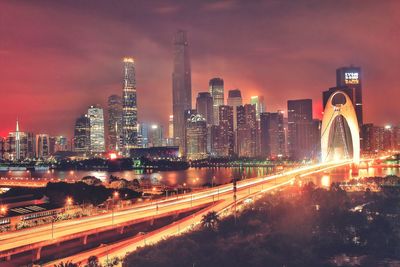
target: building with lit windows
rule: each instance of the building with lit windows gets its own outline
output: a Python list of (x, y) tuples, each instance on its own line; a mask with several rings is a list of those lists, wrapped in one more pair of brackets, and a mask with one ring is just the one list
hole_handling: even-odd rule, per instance
[(219, 106), (224, 105), (224, 82), (222, 78), (214, 78), (209, 81), (209, 91), (212, 97), (213, 103), (213, 124), (215, 125), (219, 125)]
[(260, 114), (260, 142), (261, 146), (260, 151), (262, 157), (272, 158), (281, 157), (285, 156), (285, 136), (284, 123), (283, 112), (279, 111), (274, 113), (268, 112), (264, 112)]
[(186, 158), (189, 160), (198, 160), (203, 159), (208, 157), (207, 150), (207, 123), (205, 119), (200, 114), (194, 114), (189, 117), (187, 121), (186, 134)]
[(137, 122), (137, 99), (136, 88), (135, 67), (135, 63), (133, 58), (127, 58), (129, 57), (123, 59), (124, 69), (123, 89), (122, 106), (122, 150), (125, 155), (129, 155), (130, 149), (131, 149), (137, 146), (138, 131)]
[(173, 131), (175, 142), (175, 144), (179, 146), (181, 154), (184, 154), (185, 140), (185, 128), (186, 122), (185, 117), (185, 111), (191, 109), (192, 101), (191, 78), (191, 72), (189, 52), (189, 46), (187, 38), (187, 32), (180, 30), (175, 34), (174, 41), (174, 55), (172, 79), (173, 103), (173, 117), (174, 127)]
[(36, 150), (36, 158), (45, 159), (47, 159), (50, 155), (50, 138), (48, 134), (36, 134), (36, 140), (35, 144)]
[(111, 151), (121, 151), (122, 142), (121, 138), (122, 134), (122, 98), (118, 95), (111, 95), (108, 99), (108, 149)]
[(104, 120), (104, 116), (103, 109), (99, 107), (93, 106), (91, 106), (88, 110), (87, 114), (89, 119), (90, 131), (90, 152), (95, 154), (97, 153), (101, 153), (105, 152), (105, 143)]
[(196, 107), (197, 113), (204, 117), (205, 118), (208, 125), (212, 125), (213, 123), (214, 118), (213, 109), (213, 99), (210, 93), (208, 92), (199, 92), (197, 97), (196, 100)]
[(77, 118), (75, 123), (74, 134), (74, 151), (80, 153), (84, 154), (88, 154), (90, 150), (90, 122), (89, 118), (87, 114), (86, 114)]
[(265, 105), (264, 96), (251, 96), (250, 103), (250, 104), (255, 105), (256, 109), (256, 115), (258, 122), (260, 119), (260, 114), (266, 111)]
[(234, 142), (233, 119), (233, 107), (226, 105), (220, 105), (219, 108), (219, 125), (215, 125), (211, 127), (211, 156), (216, 157), (230, 157), (234, 155)]
[(287, 102), (288, 108), (288, 156), (294, 160), (298, 160), (318, 158), (320, 149), (318, 140), (320, 139), (319, 134), (319, 122), (314, 120), (312, 114), (312, 99), (301, 99), (299, 100), (290, 100)]
[(256, 113), (256, 109), (255, 105), (245, 104), (245, 105), (237, 107), (237, 152), (239, 157), (257, 157), (257, 126)]

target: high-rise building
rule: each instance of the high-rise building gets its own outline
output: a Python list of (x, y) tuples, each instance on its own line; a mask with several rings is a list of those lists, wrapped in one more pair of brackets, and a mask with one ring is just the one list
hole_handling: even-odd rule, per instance
[(4, 160), (5, 159), (4, 154), (5, 156), (5, 146), (6, 142), (5, 138), (1, 137), (0, 138), (0, 160)]
[(4, 156), (6, 159), (15, 161), (27, 159), (31, 159), (35, 158), (35, 137), (33, 133), (28, 132), (24, 132), (18, 131), (19, 138), (19, 142), (17, 142), (17, 132), (10, 132), (8, 136), (5, 141), (4, 152)]
[(250, 103), (251, 104), (256, 106), (256, 115), (258, 122), (260, 119), (260, 114), (266, 111), (265, 107), (265, 103), (264, 98), (263, 96), (251, 96)]
[(36, 147), (36, 158), (46, 159), (47, 158), (50, 156), (50, 139), (48, 134), (36, 134), (36, 143), (35, 141)]
[(156, 124), (152, 124), (148, 131), (148, 147), (158, 147), (163, 146), (163, 127), (160, 125)]
[(187, 121), (186, 138), (186, 149), (187, 151), (186, 156), (188, 160), (197, 160), (207, 158), (207, 125), (206, 121), (202, 116), (198, 114), (193, 114), (195, 115), (191, 115)]
[(168, 129), (168, 136), (166, 140), (166, 145), (169, 146), (173, 146), (174, 144), (174, 137), (173, 130), (174, 126), (173, 119), (173, 115), (171, 115), (169, 116)]
[(299, 100), (288, 100), (288, 156), (293, 159), (296, 160), (310, 159), (318, 157), (318, 153), (319, 149), (318, 144), (315, 143), (315, 134), (318, 130), (317, 125), (312, 116), (312, 99), (303, 99)]
[(173, 117), (173, 115), (170, 115), (169, 117), (168, 132), (168, 138), (173, 139), (174, 136), (173, 131), (173, 124), (174, 126), (173, 120), (174, 122)]
[(148, 136), (149, 128), (150, 126), (146, 123), (138, 123), (138, 135), (137, 146), (140, 148), (147, 148), (148, 146)]
[(131, 149), (137, 146), (138, 129), (137, 126), (137, 99), (136, 90), (135, 67), (135, 63), (133, 58), (123, 58), (124, 68), (123, 90), (122, 105), (122, 148), (124, 155), (129, 156), (130, 150)]
[(257, 156), (257, 146), (256, 148), (257, 140), (257, 129), (256, 110), (255, 105), (245, 104), (245, 105), (237, 107), (237, 152), (239, 157), (253, 157)]
[(99, 107), (94, 106), (90, 106), (88, 110), (88, 116), (90, 124), (90, 152), (93, 153), (101, 153), (105, 152), (105, 145), (104, 122), (104, 116), (103, 109)]
[(205, 118), (208, 125), (212, 125), (214, 117), (213, 112), (213, 99), (210, 93), (208, 92), (200, 92), (197, 97), (196, 100), (196, 107), (197, 113), (201, 115)]
[(234, 130), (236, 133), (237, 125), (237, 107), (242, 105), (243, 104), (242, 101), (241, 91), (238, 89), (228, 90), (227, 106), (228, 105), (233, 107), (233, 114), (234, 126)]
[(70, 149), (69, 145), (68, 138), (64, 136), (50, 136), (49, 139), (49, 151), (50, 155), (55, 155), (53, 154), (59, 151), (69, 151)]
[(215, 125), (219, 125), (219, 106), (224, 105), (224, 82), (222, 78), (214, 78), (209, 81), (209, 91), (212, 97), (213, 103), (213, 124)]
[(344, 67), (336, 69), (336, 87), (333, 87), (328, 90), (323, 92), (323, 108), (325, 109), (326, 104), (330, 96), (334, 93), (339, 90), (344, 91), (349, 97), (351, 99), (356, 111), (357, 118), (360, 129), (363, 122), (363, 115), (362, 86), (361, 67), (350, 67)]
[(284, 120), (282, 110), (274, 113), (264, 112), (260, 114), (260, 146), (261, 144), (260, 152), (261, 156), (271, 158), (273, 158), (285, 156), (285, 139)]
[(120, 151), (122, 142), (121, 138), (122, 134), (122, 98), (118, 95), (111, 95), (108, 99), (108, 149), (111, 151)]
[(198, 115), (196, 110), (194, 109), (189, 109), (184, 111), (184, 117), (185, 123), (184, 132), (183, 130), (184, 135), (182, 139), (182, 144), (180, 147), (180, 152), (181, 156), (187, 156), (187, 142), (186, 137), (187, 139), (187, 133), (188, 123), (191, 121), (190, 118), (195, 115)]
[(381, 151), (400, 150), (400, 127), (397, 127), (389, 125), (383, 126), (385, 127), (380, 126), (376, 126), (370, 123), (362, 125), (361, 132), (363, 137), (362, 142), (362, 149), (363, 153), (376, 153)]
[(180, 146), (180, 151), (182, 155), (184, 153), (185, 139), (185, 128), (186, 122), (184, 116), (185, 110), (191, 109), (192, 98), (191, 93), (191, 71), (187, 35), (185, 31), (179, 29), (174, 38), (174, 60), (172, 78), (173, 104), (174, 129), (173, 131), (176, 144)]
[(233, 119), (233, 107), (226, 105), (220, 105), (219, 108), (219, 125), (215, 127), (217, 127), (219, 136), (217, 146), (217, 156), (222, 157), (230, 157), (234, 155), (234, 142)]
[(74, 150), (75, 152), (84, 153), (84, 154), (89, 153), (90, 149), (90, 121), (87, 114), (86, 114), (77, 118), (75, 123), (74, 134)]

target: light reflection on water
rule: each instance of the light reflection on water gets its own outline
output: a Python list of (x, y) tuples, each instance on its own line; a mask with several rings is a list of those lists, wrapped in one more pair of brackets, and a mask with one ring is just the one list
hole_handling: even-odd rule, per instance
[(4, 172), (0, 172), (0, 177), (14, 177), (58, 179), (79, 180), (86, 176), (94, 176), (104, 181), (111, 175), (129, 180), (138, 179), (143, 179), (151, 181), (154, 184), (163, 184), (171, 186), (182, 185), (185, 183), (189, 186), (201, 186), (207, 183), (211, 183), (215, 176), (214, 184), (221, 184), (230, 182), (234, 178), (238, 179), (264, 176), (273, 173), (274, 168), (270, 167), (260, 167), (262, 168), (251, 167), (235, 168), (215, 167), (213, 168), (190, 168), (186, 170), (174, 171), (148, 172), (143, 172), (142, 170), (122, 171), (118, 172), (98, 171), (55, 171), (33, 172), (27, 173), (22, 171)]
[(373, 168), (363, 169), (359, 169), (358, 173), (353, 173), (352, 169), (348, 168), (342, 168), (327, 172), (315, 174), (305, 177), (304, 176), (303, 182), (312, 182), (318, 186), (325, 188), (329, 188), (331, 184), (335, 182), (339, 182), (348, 181), (352, 179), (357, 179), (365, 177), (373, 177), (375, 176), (380, 177), (384, 177), (390, 175), (395, 175), (400, 176), (400, 168), (389, 168), (375, 167)]
[[(214, 184), (221, 184), (228, 183), (234, 178), (239, 179), (265, 176), (274, 172), (273, 167), (263, 167), (259, 168), (255, 167), (231, 168), (220, 167), (220, 168), (215, 167), (213, 168), (190, 168), (186, 170), (176, 171), (146, 172), (138, 170), (114, 172), (102, 171), (60, 171), (28, 172), (22, 171), (4, 172), (0, 172), (0, 177), (14, 177), (59, 179), (78, 180), (86, 176), (94, 176), (104, 181), (111, 175), (129, 180), (138, 179), (143, 179), (149, 181), (153, 184), (163, 184), (171, 186), (182, 185), (185, 183), (189, 186), (200, 186), (211, 182), (214, 176)], [(353, 174), (351, 169), (339, 169), (329, 172), (311, 175), (302, 179), (305, 182), (312, 181), (317, 185), (323, 187), (329, 187), (331, 183), (344, 181), (356, 178), (375, 176), (400, 175), (400, 168), (384, 168), (374, 167), (376, 168), (360, 169), (358, 174)]]

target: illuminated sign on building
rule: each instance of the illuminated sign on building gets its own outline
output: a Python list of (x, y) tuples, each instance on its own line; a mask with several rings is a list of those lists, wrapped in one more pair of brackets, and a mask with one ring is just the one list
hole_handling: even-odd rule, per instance
[(348, 72), (350, 73), (345, 73), (345, 83), (348, 84), (359, 84), (359, 73), (355, 72)]

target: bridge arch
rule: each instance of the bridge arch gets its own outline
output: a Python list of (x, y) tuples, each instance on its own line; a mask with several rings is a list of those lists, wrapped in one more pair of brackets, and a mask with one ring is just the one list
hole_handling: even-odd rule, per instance
[[(354, 163), (358, 164), (360, 160), (360, 136), (358, 123), (355, 109), (349, 96), (344, 91), (337, 91), (330, 96), (327, 102), (322, 120), (321, 135), (321, 152), (322, 162), (327, 162), (336, 159), (353, 158)], [(334, 151), (334, 141), (337, 135), (339, 131), (343, 137), (343, 142), (348, 155), (331, 155), (337, 153)], [(345, 135), (350, 132), (350, 137)]]

